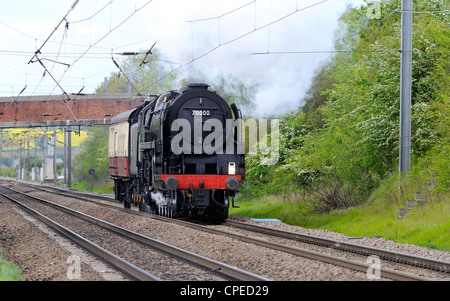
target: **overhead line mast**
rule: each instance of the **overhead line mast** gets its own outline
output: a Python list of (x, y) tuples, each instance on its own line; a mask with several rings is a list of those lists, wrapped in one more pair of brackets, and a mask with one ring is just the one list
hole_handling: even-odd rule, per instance
[(411, 97), (412, 75), (412, 33), (413, 11), (413, 0), (402, 0), (401, 35), (401, 58), (400, 89), (400, 133), (399, 166), (400, 178), (410, 171), (411, 138)]

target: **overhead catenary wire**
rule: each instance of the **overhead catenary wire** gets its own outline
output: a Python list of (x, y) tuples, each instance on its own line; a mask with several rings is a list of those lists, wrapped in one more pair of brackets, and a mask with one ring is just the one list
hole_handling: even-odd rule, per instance
[[(359, 53), (370, 52), (376, 53), (385, 52), (400, 52), (400, 49), (381, 49), (379, 50), (333, 50), (311, 51), (286, 51), (259, 53), (253, 53), (256, 54), (302, 54), (327, 53), (350, 52), (361, 52)], [(211, 49), (207, 52), (200, 56), (196, 57), (192, 54), (192, 60), (170, 72), (164, 75), (162, 78), (163, 79), (169, 76), (173, 73), (176, 72), (185, 66), (198, 60), (214, 51), (220, 47), (235, 41), (248, 35), (252, 33), (252, 31), (225, 43), (219, 43), (219, 45)], [(359, 34), (372, 28), (385, 21), (394, 15), (399, 12), (398, 9), (392, 11), (387, 15), (383, 18), (361, 29), (356, 33), (348, 35), (340, 39), (334, 40), (337, 42), (345, 39), (351, 36)], [(192, 20), (186, 21), (191, 23), (195, 22), (199, 22), (207, 20), (219, 19), (223, 16), (256, 2), (257, 1), (252, 1), (240, 7), (229, 12), (216, 17)], [(291, 15), (290, 14), (257, 29), (255, 24), (254, 31), (258, 30), (268, 26), (285, 18)], [(303, 10), (310, 7), (302, 8), (297, 8), (297, 9), (294, 13), (298, 11)], [(435, 11), (435, 13), (443, 13), (448, 11)], [(313, 6), (320, 4), (325, 1), (323, 1), (312, 5)], [(419, 13), (432, 13), (430, 12), (416, 12)], [(150, 87), (156, 84), (158, 82), (154, 82)], [(255, 20), (256, 18), (256, 11), (255, 13)]]
[[(31, 39), (37, 43), (37, 42), (41, 40), (42, 39), (39, 39), (28, 34), (10, 25), (5, 23), (2, 21), (0, 21), (0, 24), (13, 30)], [(20, 53), (26, 54), (28, 55), (32, 55), (36, 52), (34, 51), (16, 51), (12, 50), (10, 51), (6, 50), (2, 50), (3, 52)], [(83, 47), (87, 47), (88, 45), (79, 44), (75, 43), (65, 42), (66, 45), (77, 46)], [(111, 48), (103, 47), (91, 47), (105, 50), (109, 50)], [(60, 43), (53, 41), (49, 40), (45, 43)], [(74, 24), (74, 22), (70, 22), (70, 24)], [(116, 47), (116, 49), (120, 48), (122, 47)], [(66, 18), (66, 22), (69, 23), (67, 20)], [(44, 40), (42, 40), (42, 41), (46, 41)], [(37, 44), (36, 47), (37, 49)]]
[(252, 53), (252, 55), (256, 55), (283, 54), (312, 54), (333, 53), (338, 53), (357, 52), (361, 53), (370, 52), (399, 52), (402, 50), (398, 49), (383, 49), (379, 50), (334, 50), (314, 51), (278, 51), (258, 52)]
[(88, 21), (95, 17), (96, 16), (101, 12), (107, 8), (114, 0), (109, 1), (105, 6), (104, 6), (92, 15), (89, 17), (81, 20), (71, 21), (70, 23), (74, 24), (83, 22)]
[(111, 58), (113, 62), (123, 75), (131, 86), (132, 86), (135, 91), (137, 92), (138, 96), (142, 96), (141, 94), (133, 84), (127, 76), (125, 72), (124, 73), (122, 69), (119, 65), (114, 59), (112, 56)]
[[(164, 75), (157, 81), (146, 87), (149, 88), (157, 84), (160, 80), (165, 78), (187, 66), (201, 59), (223, 46), (230, 44), (250, 35), (262, 29), (266, 28), (283, 20), (295, 14), (312, 8), (320, 5), (329, 1), (330, 0), (322, 0), (307, 6), (299, 8), (298, 5), (295, 10), (279, 18), (259, 27), (254, 26), (254, 29), (237, 37), (225, 42), (219, 42), (219, 44), (199, 56), (195, 57), (192, 52), (192, 59), (179, 67), (175, 69)], [(188, 21), (191, 23), (191, 27), (194, 22), (201, 21), (208, 19), (213, 19), (220, 18), (220, 16), (216, 17)], [(238, 11), (237, 10), (243, 8), (240, 7), (230, 12)], [(251, 2), (246, 4), (248, 5), (255, 2)]]
[[(103, 36), (94, 43), (89, 46), (81, 55), (77, 57), (71, 65), (71, 67), (81, 59), (91, 48), (95, 46), (103, 40), (110, 34), (116, 30), (132, 17), (134, 15), (152, 2), (154, 0), (150, 0), (144, 4), (140, 7), (135, 9), (136, 10), (129, 15), (121, 22), (113, 28), (112, 28)], [(70, 67), (68, 69), (64, 71), (63, 75), (61, 76), (60, 80), (62, 80), (69, 69)]]
[[(247, 36), (251, 34), (256, 31), (271, 25), (284, 19), (300, 11), (316, 6), (327, 1), (321, 1), (307, 7), (299, 8), (297, 7), (296, 11), (286, 15), (265, 25), (258, 28), (255, 27), (254, 30), (240, 36), (225, 43), (221, 43), (203, 54), (199, 56), (194, 58), (194, 54), (192, 60), (166, 74), (161, 78), (159, 80), (163, 79), (178, 71), (184, 67), (208, 55), (220, 47), (231, 43)], [(348, 52), (371, 53), (394, 52), (401, 52), (401, 49), (381, 49), (377, 50), (330, 50), (308, 51), (283, 51), (273, 52), (269, 51), (264, 53), (253, 53), (254, 55), (273, 54), (303, 54), (326, 53), (343, 53)], [(392, 11), (387, 15), (383, 18), (363, 28), (356, 33), (349, 36), (351, 36), (359, 34), (372, 28), (385, 21), (400, 11), (397, 9)], [(187, 22), (198, 22), (206, 20), (210, 20), (222, 17), (218, 16), (216, 17), (193, 20)], [(349, 35), (340, 39), (334, 40), (337, 42), (346, 39)], [(435, 11), (435, 13), (445, 13), (449, 11)], [(150, 87), (158, 83), (157, 82), (153, 82), (149, 87)], [(430, 12), (415, 12), (418, 13), (432, 13)], [(254, 2), (245, 4), (248, 5)], [(243, 7), (237, 8), (239, 9)]]
[(36, 38), (26, 33), (11, 26), (1, 21), (0, 20), (0, 24), (1, 24), (21, 34), (33, 40), (36, 40)]
[[(345, 53), (347, 52), (352, 53), (357, 52), (361, 53), (370, 52), (401, 52), (401, 49), (383, 49), (379, 50), (335, 50), (313, 51), (275, 51), (259, 52), (255, 52), (251, 55), (267, 55), (271, 54), (275, 55), (292, 54), (308, 54), (331, 53)], [(396, 9), (390, 13), (383, 18), (372, 24), (363, 28), (356, 33), (350, 35), (350, 36), (359, 34), (383, 22), (389, 18), (397, 13), (402, 13), (425, 14), (431, 14), (446, 13), (450, 13), (450, 10), (430, 11), (404, 11)], [(340, 39), (335, 40), (335, 42), (341, 41), (349, 37), (347, 36)]]
[[(87, 46), (86, 50), (79, 55), (75, 54), (75, 60), (70, 64), (64, 64), (68, 67), (59, 78), (57, 81), (48, 71), (44, 72), (44, 76), (46, 73), (50, 75), (57, 85), (53, 90), (58, 86), (70, 100), (70, 98), (66, 92), (65, 92), (60, 83), (65, 76), (68, 70), (76, 63), (82, 58), (93, 48), (100, 48), (95, 46), (116, 30), (126, 22), (134, 15), (152, 2), (154, 0), (150, 0), (145, 3), (140, 7), (136, 7), (134, 11), (130, 14), (118, 24), (114, 27), (109, 29), (109, 31), (96, 41), (93, 43), (91, 42), (89, 46)], [(40, 53), (42, 48), (48, 41), (52, 35), (53, 35), (57, 28), (52, 32), (52, 33), (38, 50), (34, 53), (33, 57), (30, 62)], [(75, 6), (79, 0), (76, 0), (69, 11), (66, 15), (57, 26), (58, 28), (65, 19), (68, 24), (69, 23), (66, 19), (68, 14)], [(100, 10), (102, 10), (111, 4), (112, 0), (106, 5)], [(89, 20), (97, 15), (99, 11), (90, 17), (92, 18), (86, 20)], [(43, 80), (43, 76), (35, 90), (36, 90)], [(56, 55), (58, 57), (59, 55), (59, 51)], [(40, 64), (43, 58), (40, 58)], [(77, 22), (84, 21), (81, 20)], [(82, 44), (78, 46), (83, 46)]]
[(95, 42), (92, 44), (71, 64), (72, 66), (84, 56), (91, 48), (95, 46), (103, 40), (110, 34), (116, 30), (120, 27), (133, 16), (138, 12), (151, 3), (154, 0), (150, 0), (137, 9), (129, 15), (121, 22), (113, 28), (112, 28), (103, 36)]
[[(369, 50), (361, 50), (354, 49), (350, 50), (316, 50), (294, 51), (272, 51), (268, 50), (267, 52), (255, 52), (251, 55), (270, 55), (270, 54), (274, 55), (295, 54), (314, 54), (337, 53), (362, 53), (393, 52), (400, 52), (400, 49), (391, 49)], [(357, 33), (349, 34), (344, 37), (335, 40), (334, 43), (342, 41), (349, 38), (349, 37), (361, 34), (361, 32), (364, 32), (385, 21), (392, 16), (399, 12), (397, 8), (383, 18), (374, 23), (367, 26), (361, 29)]]
[(59, 27), (66, 18), (71, 11), (73, 10), (80, 0), (75, 0), (71, 7), (65, 15), (52, 32), (44, 42), (36, 51), (32, 58), (29, 60), (28, 64), (32, 63), (37, 54), (41, 53), (41, 50), (54, 33), (56, 32)]
[[(64, 95), (69, 99), (67, 100), (71, 100), (70, 96), (69, 96), (59, 83), (48, 70), (44, 64), (43, 64), (41, 59), (36, 55), (37, 56), (35, 56), (41, 65), (45, 70), (48, 75), (54, 80), (57, 85), (62, 91)], [(67, 102), (66, 99), (63, 99), (64, 102), (69, 111), (75, 120), (76, 122), (77, 120), (77, 119)]]
[(364, 32), (380, 24), (392, 16), (396, 14), (397, 10), (393, 10), (387, 15), (383, 18), (374, 23), (363, 28), (356, 33), (348, 35), (345, 36), (345, 37), (338, 39), (337, 39), (334, 41), (335, 43), (343, 40), (348, 38), (349, 36), (353, 36), (358, 35), (362, 32)]
[(218, 16), (212, 17), (207, 18), (190, 20), (186, 21), (187, 22), (199, 22), (206, 21), (210, 20), (219, 19), (230, 14), (235, 12), (248, 6), (257, 2), (259, 0), (255, 0), (241, 6), (234, 9), (223, 14)]
[[(43, 59), (51, 61), (57, 63), (67, 65), (69, 68), (70, 66), (69, 64), (61, 63), (54, 60), (45, 59), (45, 58), (41, 59), (37, 56), (42, 53), (40, 52), (44, 46), (58, 29), (63, 22), (66, 21), (65, 32), (58, 51), (57, 57), (58, 59), (64, 39), (64, 37), (68, 28), (68, 24), (66, 18), (72, 10), (73, 10), (80, 0), (75, 0), (70, 8), (65, 15), (51, 33), (41, 46), (37, 49), (32, 57), (27, 64), (33, 63), (37, 61), (45, 69), (44, 74), (40, 81), (39, 85), (42, 81), (42, 80), (46, 73), (50, 76), (57, 85), (70, 100), (70, 98), (57, 80), (53, 76), (51, 73), (42, 62)], [(64, 101), (75, 120), (77, 119), (70, 108), (67, 104), (66, 99)], [(36, 61), (32, 61), (35, 59), (36, 57)], [(37, 86), (35, 90), (36, 92)]]
[[(96, 52), (94, 51), (94, 47), (99, 48), (101, 48), (96, 46), (100, 46), (102, 46), (101, 45), (100, 43), (95, 46), (88, 45), (79, 45), (85, 47), (87, 47), (85, 48), (79, 48), (79, 50), (74, 48), (74, 52), (70, 52), (68, 56), (64, 56), (64, 59), (67, 60), (75, 61), (75, 62), (81, 58), (84, 59), (92, 58), (97, 59), (109, 58), (110, 52), (108, 53), (104, 52)], [(192, 61), (186, 63), (186, 64), (183, 65), (186, 66), (189, 64), (198, 60), (214, 51), (220, 47), (229, 43), (233, 42), (234, 41), (219, 40), (219, 46), (215, 47), (212, 45), (214, 48), (212, 49), (203, 55), (201, 56), (196, 56), (192, 55)], [(225, 15), (236, 11), (242, 7), (251, 5), (258, 2), (256, 1), (258, 0), (252, 1), (248, 0), (249, 2), (244, 4), (239, 7), (219, 16), (210, 18), (205, 18), (205, 20), (218, 19)], [(90, 17), (87, 19), (71, 22), (72, 23), (85, 21), (89, 19), (93, 19), (95, 17), (99, 14), (100, 10), (95, 13), (91, 15), (91, 11), (90, 13)], [(104, 4), (102, 8), (104, 11), (104, 9), (108, 10), (108, 8), (114, 0), (108, 1), (110, 0), (106, 0), (109, 2), (105, 5)], [(317, 53), (317, 51), (297, 51), (297, 53)], [(127, 55), (132, 52), (124, 52), (120, 53), (118, 52), (113, 55)], [(15, 55), (11, 53), (9, 53), (3, 52), (3, 54), (0, 50), (0, 55)], [(298, 6), (297, 9), (301, 9), (300, 8), (302, 1), (297, 1)], [(173, 69), (164, 69), (163, 72), (165, 73), (169, 71), (173, 71)], [(145, 52), (134, 52), (135, 55), (140, 54), (145, 54)], [(190, 20), (186, 22), (192, 22), (201, 21), (201, 19), (197, 20)], [(261, 29), (256, 27), (257, 23), (255, 21), (255, 26), (254, 30), (258, 30)], [(49, 58), (49, 53), (45, 52), (45, 57)], [(88, 53), (82, 51), (89, 47), (88, 52)], [(63, 77), (66, 79), (68, 78), (65, 73), (61, 78)], [(329, 53), (332, 51), (328, 51), (324, 50), (320, 52), (324, 52)], [(105, 24), (105, 26), (104, 30), (112, 30), (112, 28), (108, 29), (107, 29)], [(39, 56), (42, 58), (40, 59), (44, 59), (44, 54), (43, 54)], [(256, 6), (258, 5), (255, 5), (255, 20), (256, 18)], [(63, 84), (61, 85), (63, 85), (65, 89), (67, 89), (67, 85)], [(51, 71), (51, 65), (47, 63), (48, 66)], [(137, 0), (136, 5), (137, 5), (141, 4)], [(93, 43), (95, 40), (93, 35), (92, 40)], [(65, 45), (68, 45), (67, 41), (64, 41)], [(116, 51), (119, 47), (113, 47)], [(34, 53), (33, 52), (29, 52), (30, 56)], [(222, 21), (222, 25), (224, 25), (224, 20), (220, 20)], [(70, 75), (70, 72), (67, 72), (67, 75)], [(57, 78), (59, 78), (59, 73), (56, 77)], [(51, 55), (55, 56), (55, 52)], [(187, 60), (190, 60), (191, 58), (188, 57)], [(382, 20), (377, 21), (382, 23)], [(370, 25), (373, 26), (377, 26), (374, 24)], [(360, 33), (363, 31), (361, 30), (358, 32)], [(224, 37), (224, 35), (222, 35), (222, 40)], [(280, 52), (280, 54), (286, 54), (281, 52)], [(295, 7), (294, 7), (290, 9), (295, 9)], [(384, 10), (382, 14), (385, 14)], [(220, 33), (220, 27), (219, 29), (219, 35)], [(344, 46), (344, 43), (340, 44)], [(206, 47), (205, 50), (209, 50)], [(198, 52), (199, 55), (202, 52)], [(42, 83), (46, 85), (48, 84), (44, 83)], [(115, 7), (115, 4), (112, 5)], [(136, 9), (138, 8), (140, 7), (136, 7)], [(48, 42), (52, 42), (51, 40)], [(51, 46), (49, 45), (47, 44), (47, 46)], [(389, 48), (388, 50), (385, 51), (389, 51)], [(252, 18), (252, 16), (249, 17)], [(43, 49), (46, 50), (46, 48)], [(273, 51), (272, 54), (274, 54)], [(134, 6), (133, 9), (134, 11)], [(93, 22), (95, 21), (94, 19)], [(70, 63), (72, 62), (67, 62)], [(97, 71), (99, 70), (94, 70)]]
[[(297, 13), (314, 7), (329, 1), (330, 0), (324, 0), (317, 2), (308, 6), (300, 8), (296, 7), (296, 10), (275, 20), (257, 28), (256, 27), (252, 30), (235, 38), (223, 43), (219, 42), (217, 46), (213, 48), (201, 55), (196, 58), (193, 56), (191, 61), (186, 63), (185, 65), (188, 65), (206, 56), (221, 47), (229, 44), (241, 39), (254, 33), (255, 32), (270, 26), (283, 20)], [(192, 23), (200, 20), (192, 20), (194, 21), (190, 21), (192, 25)], [(221, 18), (219, 17), (215, 17), (213, 18), (208, 18), (210, 19)], [(238, 9), (236, 9), (232, 11), (236, 11)], [(203, 20), (205, 19), (200, 19)]]
[[(264, 25), (254, 29), (248, 32), (228, 41), (224, 43), (219, 43), (219, 45), (213, 49), (212, 49), (203, 55), (197, 58), (196, 60), (201, 58), (215, 50), (220, 47), (223, 46), (227, 45), (243, 38), (255, 32), (270, 26), (279, 22), (297, 13), (315, 7), (328, 1), (330, 0), (324, 0), (317, 2), (308, 6), (300, 8), (297, 7), (296, 10), (281, 17)], [(189, 62), (188, 64), (189, 64), (193, 62)]]
[[(279, 19), (273, 21), (261, 27), (256, 27), (256, 21), (255, 24), (255, 28), (251, 31), (240, 36), (232, 40), (224, 42), (219, 42), (219, 46), (214, 48), (200, 56), (196, 57), (193, 56), (191, 61), (184, 64), (178, 64), (180, 68), (172, 69), (171, 73), (175, 72), (181, 68), (190, 64), (198, 60), (207, 55), (215, 50), (219, 47), (229, 44), (235, 41), (243, 38), (251, 34), (256, 31), (260, 30), (278, 22), (298, 12), (306, 9), (320, 4), (329, 1), (325, 0), (324, 1), (320, 1), (310, 6), (301, 8), (297, 6), (294, 12), (283, 17)], [(91, 53), (87, 55), (90, 49), (97, 46), (99, 42), (125, 22), (133, 15), (144, 7), (152, 1), (148, 1), (140, 7), (136, 7), (134, 12), (123, 21), (115, 27), (109, 29), (111, 30), (98, 40), (87, 47), (86, 51), (79, 53), (72, 53), (71, 56), (75, 56), (75, 58), (71, 64), (67, 64), (68, 68), (64, 71), (64, 74), (60, 77), (60, 81), (64, 78), (67, 71), (78, 61), (82, 58), (96, 58), (96, 56), (106, 57), (107, 53)], [(220, 18), (250, 5), (255, 4), (258, 0), (254, 0), (244, 4), (239, 7), (213, 18)], [(110, 1), (100, 9), (93, 14), (89, 18), (72, 22), (71, 23), (86, 21), (93, 18), (99, 14), (99, 12), (107, 8), (114, 1)], [(10, 52), (3, 52), (3, 54), (0, 50), (0, 54), (7, 55), (12, 53)], [(130, 54), (126, 52), (118, 53), (117, 54), (125, 55)], [(45, 57), (49, 57), (50, 53), (45, 53)], [(72, 8), (79, 2), (76, 0)], [(190, 20), (191, 22), (195, 22), (197, 20)], [(168, 74), (163, 77), (169, 76), (171, 74)], [(71, 57), (66, 55), (65, 58)], [(256, 10), (255, 12), (255, 20), (256, 18)], [(42, 56), (39, 57), (43, 60)], [(55, 56), (58, 57), (58, 54)], [(46, 43), (45, 41), (43, 45)]]

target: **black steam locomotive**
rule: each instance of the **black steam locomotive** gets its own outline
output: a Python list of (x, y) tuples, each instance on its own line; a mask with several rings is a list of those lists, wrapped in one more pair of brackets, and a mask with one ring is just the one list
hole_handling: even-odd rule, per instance
[(163, 94), (151, 101), (147, 101), (135, 109), (120, 114), (112, 119), (109, 136), (109, 166), (110, 174), (115, 183), (115, 198), (124, 203), (124, 208), (130, 208), (132, 204), (138, 206), (140, 211), (177, 218), (184, 217), (202, 217), (209, 220), (221, 221), (227, 218), (230, 200), (234, 207), (234, 195), (244, 179), (245, 169), (245, 156), (240, 131), (238, 124), (241, 119), (241, 112), (235, 104), (229, 106), (223, 98), (216, 93), (209, 90), (207, 84), (191, 84), (177, 90)]

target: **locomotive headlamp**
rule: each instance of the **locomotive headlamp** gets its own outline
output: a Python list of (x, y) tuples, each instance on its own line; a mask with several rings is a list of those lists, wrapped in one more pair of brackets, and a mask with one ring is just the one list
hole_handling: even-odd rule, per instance
[(178, 186), (179, 182), (177, 178), (172, 176), (170, 177), (168, 177), (165, 181), (166, 187), (170, 190), (175, 190)]
[(232, 190), (237, 190), (239, 187), (239, 180), (235, 177), (231, 177), (226, 180), (226, 185), (227, 189)]
[(236, 173), (236, 167), (235, 162), (229, 162), (228, 167), (228, 174), (231, 175), (235, 175)]

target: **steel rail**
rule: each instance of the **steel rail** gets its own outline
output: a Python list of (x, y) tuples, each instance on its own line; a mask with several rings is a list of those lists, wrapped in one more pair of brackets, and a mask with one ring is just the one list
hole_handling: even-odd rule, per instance
[(269, 228), (250, 224), (236, 221), (227, 220), (226, 225), (242, 229), (271, 235), (297, 241), (321, 246), (367, 256), (373, 255), (385, 260), (396, 262), (413, 266), (430, 269), (446, 273), (450, 273), (450, 262), (414, 255), (367, 246), (360, 245), (338, 241), (305, 234), (296, 233), (288, 231)]
[[(450, 263), (443, 261), (412, 255), (348, 243), (335, 241), (329, 239), (308, 235), (268, 228), (235, 221), (227, 220), (225, 225), (240, 228), (245, 230), (252, 231), (316, 245), (367, 256), (375, 255), (382, 259), (418, 267), (427, 268), (448, 273), (450, 270)], [(238, 234), (209, 228), (201, 225), (181, 220), (164, 218), (166, 217), (141, 212), (133, 211), (115, 207), (115, 209), (122, 210), (134, 214), (151, 218), (162, 221), (174, 223), (214, 234), (225, 235), (244, 241), (286, 252), (319, 260), (366, 272), (370, 265), (367, 264), (354, 262), (329, 256), (303, 249), (285, 246), (277, 243), (272, 243), (256, 238), (252, 238)], [(397, 280), (432, 280), (407, 273), (383, 268), (382, 271), (382, 276)], [(99, 204), (97, 202), (80, 197), (75, 193), (71, 196)], [(106, 206), (111, 206), (106, 204), (100, 204)]]
[[(248, 236), (210, 228), (200, 225), (180, 220), (176, 220), (159, 216), (152, 217), (152, 218), (168, 222), (176, 223), (182, 225), (215, 234), (223, 235), (234, 238), (238, 240), (250, 243), (295, 255), (321, 261), (335, 265), (337, 265), (366, 273), (373, 267), (369, 264), (354, 261), (317, 252), (300, 248), (277, 243), (254, 237), (250, 237)], [(383, 277), (395, 280), (406, 281), (429, 281), (433, 279), (421, 277), (413, 274), (380, 267), (380, 276)]]
[(53, 203), (49, 201), (9, 188), (10, 189), (15, 192), (26, 196), (76, 216), (92, 223), (119, 234), (152, 248), (156, 249), (186, 262), (190, 264), (211, 272), (223, 278), (236, 281), (236, 280), (249, 281), (271, 281), (271, 279), (255, 274), (221, 262), (197, 254), (180, 248), (150, 237), (146, 236), (130, 230), (113, 224), (83, 213), (61, 205)]
[(71, 241), (76, 243), (98, 258), (99, 258), (110, 265), (114, 267), (132, 279), (144, 281), (161, 281), (160, 278), (138, 267), (88, 240), (67, 228), (18, 201), (0, 192), (0, 195), (18, 205), (21, 209), (59, 233)]
[(54, 192), (60, 195), (65, 195), (71, 197), (75, 197), (88, 201), (93, 201), (88, 199), (89, 198), (98, 199), (98, 200), (110, 202), (118, 204), (119, 202), (113, 198), (98, 194), (93, 193), (67, 189), (55, 186), (39, 184), (29, 183), (21, 183), (22, 185), (41, 190), (47, 192), (52, 193)]

